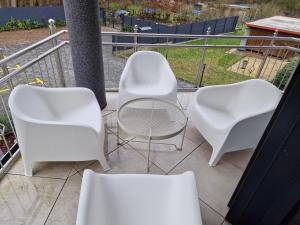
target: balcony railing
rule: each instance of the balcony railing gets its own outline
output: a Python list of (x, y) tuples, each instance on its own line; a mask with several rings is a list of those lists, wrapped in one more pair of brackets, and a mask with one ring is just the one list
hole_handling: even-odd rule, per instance
[[(246, 79), (257, 78), (265, 79), (274, 83), (277, 73), (282, 70), (289, 63), (291, 52), (294, 60), (298, 62), (300, 49), (296, 47), (274, 45), (280, 41), (294, 42), (294, 46), (300, 46), (300, 39), (287, 37), (219, 35), (194, 35), (135, 33), (111, 32), (103, 32), (103, 46), (105, 79), (107, 91), (117, 91), (120, 76), (127, 59), (134, 51), (145, 50), (151, 50), (160, 52), (167, 58), (178, 80), (178, 90), (183, 91), (193, 91), (202, 86), (214, 84), (222, 84), (235, 82)], [(5, 125), (5, 136), (8, 140), (8, 150), (5, 146), (0, 152), (1, 161), (0, 165), (2, 174), (18, 154), (18, 147), (16, 137), (7, 102), (11, 90), (18, 84), (26, 84), (55, 87), (75, 86), (75, 81), (67, 30), (55, 32), (55, 27), (51, 27), (52, 35), (6, 57), (9, 49), (1, 49), (0, 54), (0, 96), (1, 100), (0, 107), (0, 123)], [(137, 42), (140, 37), (147, 38), (164, 38), (167, 42), (156, 44), (147, 44)], [(111, 42), (111, 36), (116, 36), (116, 40), (121, 36), (127, 36), (135, 38), (133, 43)], [(258, 40), (262, 44), (249, 46), (236, 44), (243, 40), (252, 40)], [(288, 78), (291, 71), (287, 70), (276, 85), (281, 86)], [(170, 42), (174, 39), (189, 39), (192, 41), (176, 44)], [(266, 40), (270, 42), (270, 46), (263, 44)], [(277, 57), (273, 57), (273, 51), (277, 51)], [(229, 40), (226, 43), (219, 40)], [(0, 142), (0, 146), (6, 145)]]

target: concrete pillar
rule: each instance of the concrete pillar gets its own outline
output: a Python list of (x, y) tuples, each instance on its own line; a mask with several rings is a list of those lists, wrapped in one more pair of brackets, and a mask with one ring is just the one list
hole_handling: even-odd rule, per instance
[(76, 83), (77, 86), (90, 88), (95, 94), (102, 110), (107, 105), (105, 93), (104, 72), (102, 50), (101, 30), (99, 22), (100, 14), (98, 0), (64, 0), (64, 6), (66, 19), (69, 35), (74, 70)]

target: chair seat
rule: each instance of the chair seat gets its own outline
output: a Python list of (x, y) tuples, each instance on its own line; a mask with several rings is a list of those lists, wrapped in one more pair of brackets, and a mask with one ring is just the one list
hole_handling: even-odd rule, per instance
[(95, 101), (91, 102), (90, 102), (83, 107), (80, 107), (73, 109), (66, 114), (65, 114), (57, 119), (59, 119), (59, 121), (66, 122), (74, 123), (83, 125), (88, 126), (95, 129), (98, 134), (101, 131), (102, 127), (101, 128), (102, 120), (101, 113), (98, 103)]
[(196, 105), (198, 114), (197, 116), (203, 118), (204, 122), (217, 129), (225, 129), (231, 126), (233, 126), (232, 125), (236, 119), (230, 114), (222, 110), (216, 109), (209, 107), (201, 105)]
[(128, 93), (135, 95), (144, 96), (163, 96), (168, 94), (172, 92), (172, 90), (168, 87), (163, 87), (159, 85), (155, 84), (151, 85), (147, 84), (146, 85), (142, 84), (139, 85), (128, 89)]

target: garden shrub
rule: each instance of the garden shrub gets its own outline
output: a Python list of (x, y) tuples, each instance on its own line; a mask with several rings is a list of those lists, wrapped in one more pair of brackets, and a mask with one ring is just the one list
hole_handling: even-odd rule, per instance
[(289, 78), (294, 71), (294, 70), (296, 67), (298, 62), (298, 58), (293, 58), (281, 69), (277, 72), (276, 76), (273, 83), (280, 89), (282, 90), (285, 86), (286, 85)]
[(12, 128), (11, 127), (7, 116), (5, 115), (0, 115), (0, 123), (4, 124), (5, 126), (5, 134), (11, 133), (12, 132)]
[[(33, 21), (29, 19), (19, 20), (17, 20), (12, 17), (3, 25), (0, 25), (0, 32), (5, 31), (19, 30), (23, 30), (25, 29), (27, 30), (45, 27), (49, 26), (46, 20), (41, 22), (34, 20)], [(66, 24), (66, 22), (64, 20), (58, 19), (56, 21), (56, 26), (65, 26)]]

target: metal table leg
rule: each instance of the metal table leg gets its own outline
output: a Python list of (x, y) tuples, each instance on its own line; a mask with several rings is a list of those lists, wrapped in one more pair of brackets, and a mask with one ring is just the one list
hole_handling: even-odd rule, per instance
[(150, 171), (150, 158), (151, 144), (151, 137), (149, 137), (148, 147), (148, 151), (147, 164), (147, 173), (151, 172)]

